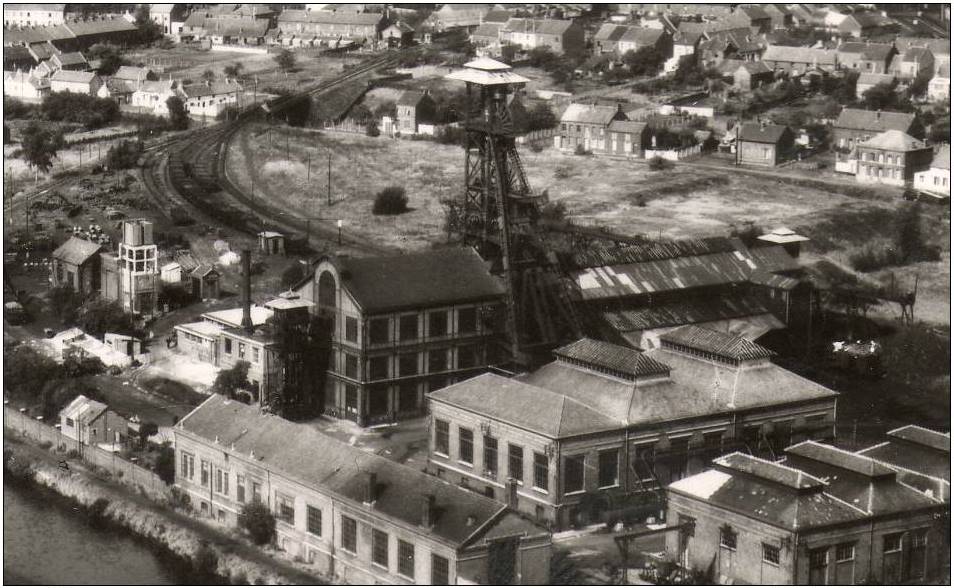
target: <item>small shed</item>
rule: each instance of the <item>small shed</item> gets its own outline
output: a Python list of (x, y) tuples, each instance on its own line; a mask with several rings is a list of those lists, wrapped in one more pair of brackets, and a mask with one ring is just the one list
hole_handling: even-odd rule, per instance
[(182, 267), (180, 263), (174, 261), (166, 264), (160, 267), (160, 282), (168, 284), (179, 284), (182, 280)]
[(800, 251), (801, 243), (809, 241), (808, 237), (800, 235), (785, 227), (779, 227), (768, 233), (760, 236), (757, 239), (762, 243), (768, 245), (781, 245), (789, 255), (795, 258), (799, 257)]
[(192, 285), (192, 295), (201, 300), (210, 299), (215, 299), (219, 297), (219, 291), (220, 273), (211, 265), (203, 264), (196, 267), (190, 274)]
[(134, 358), (143, 354), (143, 340), (132, 336), (114, 333), (104, 333), (104, 343), (114, 350), (130, 357)]
[(259, 238), (259, 248), (262, 253), (266, 255), (285, 255), (285, 238), (283, 234), (273, 231), (263, 231), (258, 234)]

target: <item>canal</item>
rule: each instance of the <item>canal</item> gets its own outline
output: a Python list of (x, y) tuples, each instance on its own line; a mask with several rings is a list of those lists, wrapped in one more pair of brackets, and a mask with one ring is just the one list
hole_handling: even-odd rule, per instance
[(59, 497), (36, 489), (3, 483), (3, 571), (5, 584), (86, 585), (170, 585), (190, 582), (176, 570), (175, 564), (154, 554), (146, 544), (137, 541), (120, 531), (98, 529), (87, 524), (83, 515), (75, 511)]

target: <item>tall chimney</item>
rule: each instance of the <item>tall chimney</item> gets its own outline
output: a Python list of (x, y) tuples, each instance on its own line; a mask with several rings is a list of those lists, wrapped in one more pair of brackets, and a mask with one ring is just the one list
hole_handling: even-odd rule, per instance
[(371, 504), (375, 502), (376, 498), (376, 490), (377, 482), (376, 473), (372, 472), (368, 472), (367, 475), (365, 491), (365, 498), (364, 502), (367, 504)]
[(422, 496), (421, 526), (428, 528), (433, 526), (435, 517), (435, 513), (436, 499), (434, 495), (429, 494)]
[(248, 334), (252, 334), (254, 329), (251, 314), (251, 273), (250, 250), (244, 248), (241, 252), (241, 266), (243, 278), (242, 287), (242, 308), (243, 312), (241, 326)]

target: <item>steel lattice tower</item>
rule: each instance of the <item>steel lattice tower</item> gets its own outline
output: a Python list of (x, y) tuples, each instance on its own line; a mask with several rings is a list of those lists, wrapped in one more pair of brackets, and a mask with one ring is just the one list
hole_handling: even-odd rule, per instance
[(467, 111), (463, 113), (465, 133), (465, 191), (459, 213), (458, 233), (464, 242), (475, 247), (484, 259), (492, 262), (493, 270), (504, 278), (507, 291), (507, 325), (511, 356), (519, 365), (531, 364), (533, 354), (579, 336), (580, 326), (554, 255), (548, 252), (539, 236), (536, 223), (544, 198), (534, 194), (527, 180), (516, 146), (513, 124), (508, 106), (512, 92), (526, 84), (527, 79), (512, 72), (510, 66), (488, 58), (481, 58), (465, 64), (464, 69), (452, 73), (446, 78), (466, 83)]

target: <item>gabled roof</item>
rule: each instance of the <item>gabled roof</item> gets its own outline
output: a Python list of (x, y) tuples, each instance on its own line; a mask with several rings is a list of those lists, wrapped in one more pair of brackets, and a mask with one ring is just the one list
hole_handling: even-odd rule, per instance
[(768, 481), (796, 490), (815, 489), (825, 487), (825, 482), (800, 470), (786, 466), (781, 463), (770, 461), (739, 452), (735, 452), (714, 460), (714, 463), (725, 469), (750, 474)]
[(142, 82), (142, 83), (137, 90), (139, 92), (160, 94), (172, 91), (175, 86), (175, 82), (171, 80), (147, 81)]
[(65, 53), (54, 54), (51, 58), (54, 62), (58, 63), (62, 66), (77, 65), (82, 65), (88, 63), (82, 53), (78, 52), (71, 52)]
[(902, 62), (912, 62), (919, 63), (934, 57), (929, 49), (921, 47), (912, 47), (900, 54)]
[(422, 308), (447, 304), (497, 299), (505, 293), (503, 285), (491, 274), (487, 265), (473, 248), (447, 248), (395, 256), (331, 259), (341, 275), (342, 287), (346, 289), (365, 312), (379, 312), (408, 308)]
[(320, 24), (357, 25), (367, 26), (378, 25), (384, 19), (384, 15), (379, 13), (358, 13), (350, 11), (340, 11), (314, 10), (310, 11), (300, 10), (284, 10), (278, 15), (278, 24), (307, 23)]
[(181, 87), (180, 89), (187, 98), (193, 98), (207, 96), (211, 96), (235, 93), (241, 90), (242, 86), (236, 82), (222, 81), (214, 81), (208, 84), (200, 82)]
[(772, 351), (753, 342), (733, 334), (715, 331), (694, 325), (687, 325), (659, 336), (661, 342), (689, 348), (700, 351), (739, 361), (758, 359), (765, 359), (776, 355)]
[(752, 75), (763, 74), (768, 74), (773, 72), (772, 68), (771, 68), (762, 61), (744, 61), (739, 67), (739, 69), (743, 69)]
[[(293, 423), (277, 416), (262, 414), (257, 408), (217, 395), (213, 395), (172, 429), (176, 435), (186, 433), (203, 439), (210, 444), (218, 443), (222, 450), (249, 458), (267, 468), (326, 494), (361, 505), (365, 499), (369, 474), (374, 474), (376, 481), (373, 516), (388, 518), (415, 529), (417, 533), (460, 549), (503, 528), (518, 536), (538, 536), (547, 534), (546, 530), (507, 510), (505, 505), (477, 493), (468, 491), (413, 468), (351, 446), (306, 425)], [(435, 496), (437, 509), (432, 528), (421, 526), (421, 499), (428, 495)]]
[(492, 23), (505, 24), (513, 15), (511, 11), (503, 9), (492, 9), (483, 16), (483, 23)]
[(917, 37), (899, 37), (895, 39), (895, 47), (900, 51), (904, 51), (911, 47), (925, 47), (929, 49), (933, 55), (950, 55), (950, 47), (951, 43), (950, 39), (921, 38)]
[(145, 67), (129, 66), (122, 66), (111, 76), (115, 79), (134, 81), (145, 81), (151, 73), (150, 69)]
[(107, 410), (107, 405), (97, 401), (89, 399), (83, 395), (79, 395), (64, 408), (60, 412), (61, 417), (69, 418), (80, 423), (89, 423), (93, 421)]
[(471, 35), (473, 37), (484, 37), (496, 39), (499, 37), (499, 32), (503, 25), (502, 23), (492, 22), (485, 22), (478, 26)]
[(925, 143), (899, 130), (890, 130), (879, 134), (866, 141), (858, 144), (858, 146), (905, 152), (915, 150), (923, 149), (927, 147)]
[(584, 338), (553, 351), (554, 356), (561, 360), (600, 371), (608, 371), (617, 375), (634, 378), (653, 376), (668, 376), (670, 371), (669, 366), (651, 358), (634, 349), (598, 340)]
[[(561, 117), (561, 123), (578, 123), (608, 125), (620, 112), (617, 107), (574, 103), (568, 106)], [(622, 118), (626, 118), (624, 114)]]
[(100, 252), (103, 246), (97, 243), (73, 236), (64, 243), (53, 252), (52, 257), (63, 262), (75, 265), (81, 265)]
[(406, 106), (417, 106), (425, 96), (425, 92), (413, 90), (405, 90), (400, 96), (396, 104)]
[[(720, 296), (701, 298), (692, 298), (648, 306), (639, 306), (633, 309), (613, 310), (603, 312), (603, 316), (615, 331), (626, 333), (685, 325), (750, 317), (769, 314), (770, 311), (757, 296), (739, 295), (737, 296)], [(775, 274), (765, 274), (786, 280), (792, 280)], [(756, 283), (756, 275), (751, 280)]]
[(524, 33), (555, 35), (561, 35), (574, 24), (572, 20), (541, 19), (519, 18), (510, 18), (504, 26), (502, 30), (505, 32)]
[(647, 128), (648, 123), (640, 121), (620, 120), (612, 120), (608, 126), (608, 130), (612, 132), (636, 134), (640, 134)]
[(654, 45), (667, 33), (662, 29), (655, 29), (639, 27), (625, 27), (625, 31), (620, 40), (622, 42), (634, 43), (638, 45)]
[(50, 80), (54, 81), (89, 84), (97, 77), (95, 73), (89, 72), (66, 70), (57, 70), (52, 76)]
[(623, 25), (619, 25), (611, 23), (602, 24), (593, 38), (594, 41), (603, 41), (614, 42), (619, 40), (626, 31), (627, 27)]
[(950, 170), (951, 164), (951, 153), (949, 144), (942, 144), (939, 148), (932, 161), (931, 166), (933, 168)]
[(769, 45), (762, 55), (762, 61), (773, 61), (803, 63), (832, 66), (836, 65), (837, 61), (837, 54), (835, 51), (818, 48), (804, 47), (796, 47), (777, 45)]
[(858, 75), (857, 85), (875, 85), (883, 83), (893, 83), (897, 78), (892, 74), (873, 73), (865, 72)]
[(760, 143), (765, 143), (777, 145), (783, 137), (786, 132), (790, 132), (787, 126), (771, 124), (761, 124), (757, 122), (743, 123), (738, 136), (739, 140)]
[(133, 32), (138, 30), (135, 24), (121, 17), (114, 18), (106, 18), (94, 20), (80, 21), (79, 20), (66, 22), (64, 26), (76, 36), (93, 35), (121, 32)]
[(859, 54), (863, 60), (874, 61), (886, 61), (888, 57), (894, 50), (893, 45), (880, 43), (854, 42), (844, 42), (837, 48), (837, 52), (841, 54)]
[(873, 111), (851, 108), (843, 108), (833, 127), (868, 131), (876, 133), (889, 130), (910, 131), (917, 117), (914, 113), (908, 113), (885, 111)]
[[(951, 437), (950, 433), (942, 433), (916, 425), (911, 424), (889, 431), (887, 435), (904, 441), (930, 448), (937, 451), (944, 452), (949, 454), (951, 450)], [(948, 144), (947, 149), (951, 149)]]

